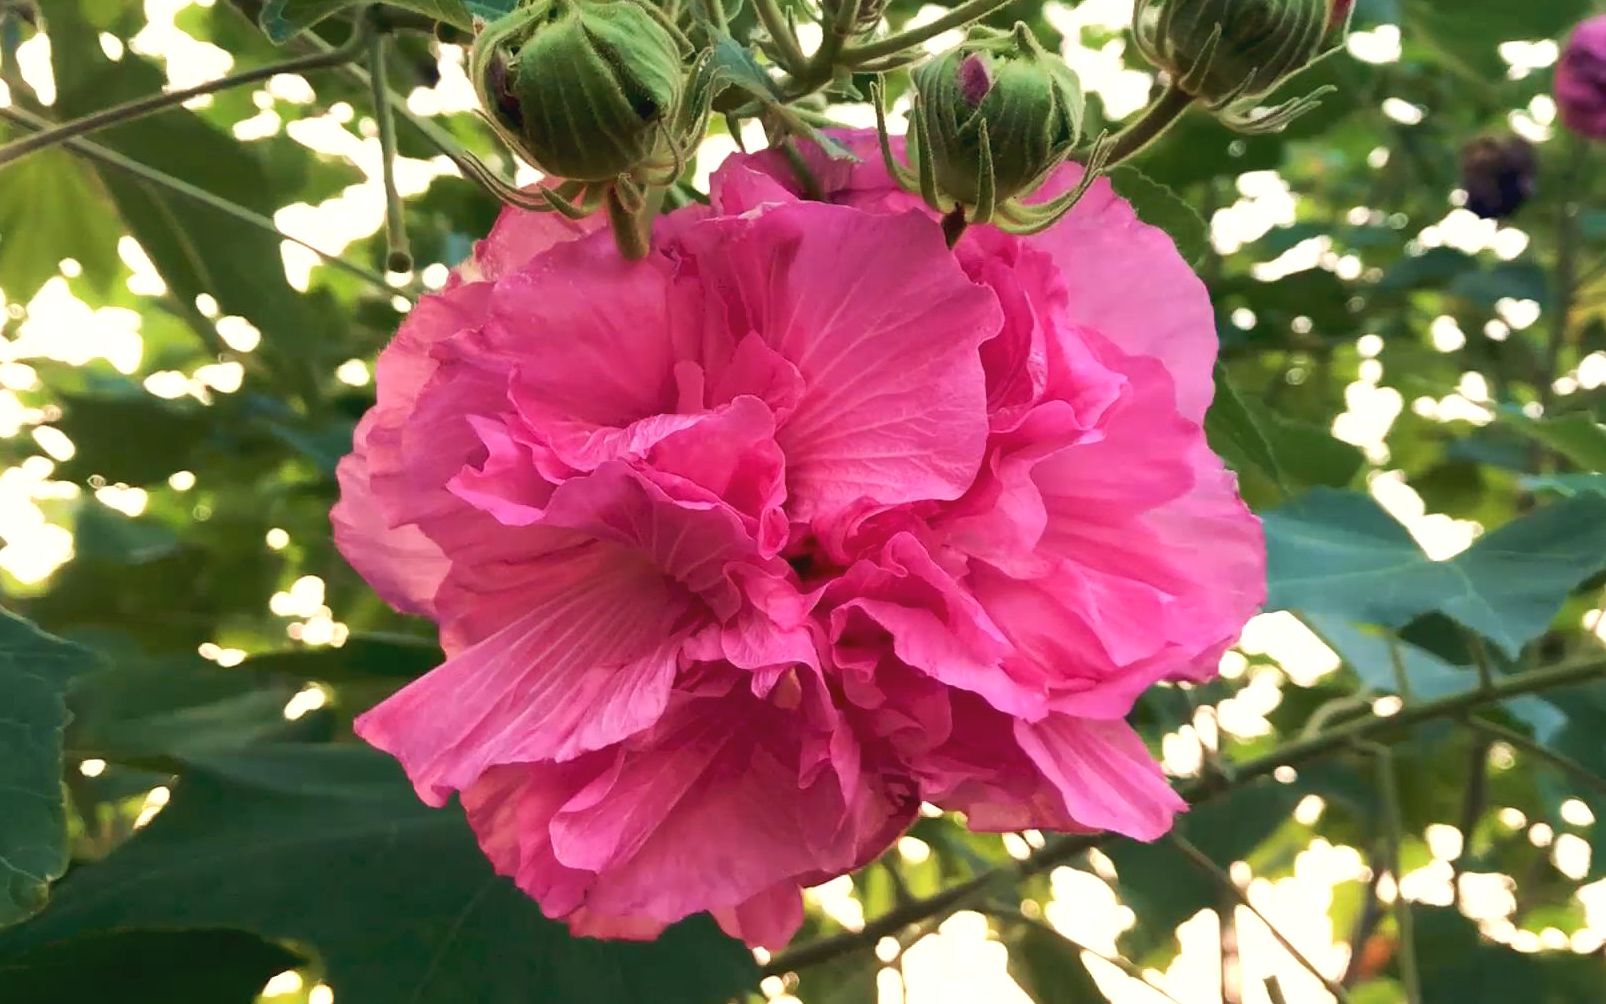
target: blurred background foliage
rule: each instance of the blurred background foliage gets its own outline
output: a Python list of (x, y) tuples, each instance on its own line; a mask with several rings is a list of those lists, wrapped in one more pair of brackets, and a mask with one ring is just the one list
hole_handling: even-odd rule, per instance
[[(0, 621), (0, 1001), (363, 1004), (697, 1002), (798, 998), (810, 1004), (892, 1001), (1509, 1001), (1568, 1004), (1603, 1000), (1606, 872), (1606, 686), (1601, 677), (1606, 526), (1606, 155), (1560, 128), (1549, 92), (1558, 43), (1591, 0), (1359, 0), (1349, 46), (1290, 85), (1338, 89), (1282, 135), (1241, 137), (1194, 113), (1135, 165), (1197, 211), (1165, 222), (1198, 256), (1217, 308), (1223, 358), (1208, 431), (1268, 524), (1273, 600), (1207, 687), (1155, 689), (1136, 720), (1196, 808), (1169, 843), (969, 835), (955, 818), (928, 816), (880, 862), (812, 893), (809, 924), (788, 958), (756, 961), (700, 918), (647, 945), (575, 941), (489, 870), (457, 814), (424, 809), (388, 760), (350, 741), (349, 719), (439, 659), (429, 625), (390, 612), (341, 561), (328, 539), (334, 465), (372, 394), (371, 360), (415, 299), (442, 284), (498, 212), (408, 121), (426, 120), (512, 175), (471, 108), (460, 34), (398, 34), (389, 83), (404, 110), (397, 167), (416, 270), (386, 276), (379, 146), (368, 82), (358, 66), (276, 76), (56, 148), (0, 170), (0, 578), (10, 615)], [(131, 98), (324, 49), (346, 37), (336, 0), (0, 0), (0, 141)], [(1083, 75), (1093, 130), (1135, 114), (1153, 81), (1125, 40), (1126, 2), (1017, 0), (988, 20), (1024, 20)], [(1469, 212), (1462, 149), (1477, 138), (1531, 142), (1533, 193), (1492, 221)], [(933, 19), (941, 5), (891, 0), (893, 26)], [(716, 121), (695, 177), (735, 145)], [(456, 0), (409, 0), (410, 13), (446, 13)], [(863, 104), (829, 109), (840, 122), (868, 123)]]

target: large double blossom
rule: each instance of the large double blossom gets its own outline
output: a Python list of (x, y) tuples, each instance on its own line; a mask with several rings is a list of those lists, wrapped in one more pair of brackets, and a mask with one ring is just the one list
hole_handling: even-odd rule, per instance
[(948, 250), (936, 221), (888, 180), (868, 135), (844, 136), (862, 162), (815, 162), (829, 201), (802, 201), (785, 163), (767, 155), (731, 157), (714, 178), (711, 204), (661, 218), (648, 259), (626, 263), (595, 227), (509, 210), (444, 291), (421, 301), (378, 362), (378, 399), (341, 466), (335, 537), (346, 558), (397, 608), (436, 619), (449, 660), (358, 719), (359, 735), (399, 758), (424, 801), (440, 806), (457, 791), (487, 856), (552, 915), (582, 934), (640, 938), (704, 909), (751, 944), (782, 945), (801, 923), (800, 889), (873, 860), (909, 825), (922, 801), (964, 812), (975, 829), (1113, 830), (1143, 840), (1163, 834), (1182, 805), (1123, 716), (1154, 681), (1205, 679), (1264, 595), (1263, 538), (1201, 432), (1216, 345), (1207, 293), (1163, 233), (1140, 222), (1103, 181), (1052, 231), (1027, 240), (977, 228)]

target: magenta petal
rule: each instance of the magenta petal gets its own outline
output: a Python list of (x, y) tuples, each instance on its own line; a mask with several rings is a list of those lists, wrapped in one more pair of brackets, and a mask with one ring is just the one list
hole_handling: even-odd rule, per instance
[(450, 792), (470, 786), (491, 766), (545, 759), (564, 760), (618, 741), (657, 721), (667, 702), (679, 646), (674, 626), (686, 609), (686, 602), (659, 572), (611, 547), (597, 545), (580, 554), (548, 562), (542, 582), (522, 597), (528, 611), (494, 634), (463, 651), (360, 717), (355, 725), (359, 736), (399, 758), (425, 802), (443, 805)]
[[(1201, 423), (1214, 393), (1213, 366), (1218, 347), (1213, 309), (1204, 286), (1164, 231), (1140, 221), (1130, 205), (1116, 194), (1108, 180), (1100, 178), (1062, 221), (1028, 241), (1052, 256), (1066, 285), (1069, 321), (1097, 331), (1128, 353), (1159, 359), (1175, 381), (1176, 402), (1183, 417)], [(1082, 170), (1072, 163), (1055, 172), (1039, 197), (1046, 198), (1075, 184)]]
[(357, 431), (358, 449), (340, 461), (336, 470), (342, 496), (330, 514), (336, 546), (384, 599), (399, 610), (427, 616), (434, 614), (435, 595), (450, 566), (441, 549), (413, 524), (390, 527), (370, 486), (366, 452), (361, 445), (365, 435), (366, 418)]
[(1175, 793), (1137, 734), (1125, 722), (1088, 720), (1058, 714), (1038, 723), (1016, 722), (1015, 735), (1021, 747), (1057, 789), (1070, 816), (1082, 826), (1116, 832), (1141, 840), (1153, 840), (1170, 830), (1174, 815), (1186, 809), (1186, 803)]
[(582, 241), (558, 246), (496, 284), (490, 324), (486, 327), (483, 352), (503, 353), (516, 362), (511, 394), (521, 413), (537, 430), (548, 420), (619, 428), (673, 409), (676, 327), (690, 320), (689, 308), (676, 299), (665, 264), (655, 259), (630, 263), (619, 257), (606, 233)]
[(475, 244), (472, 270), (478, 273), (475, 278), (495, 280), (528, 263), (539, 254), (560, 243), (576, 240), (600, 228), (605, 220), (598, 214), (576, 221), (570, 220), (554, 212), (541, 213), (522, 210), (511, 206), (504, 208), (486, 238)]
[(792, 518), (806, 521), (841, 509), (862, 497), (886, 504), (959, 497), (974, 477), (986, 442), (985, 383), (976, 349), (1000, 324), (994, 295), (966, 278), (945, 248), (938, 226), (920, 215), (878, 216), (812, 202), (774, 207), (758, 215), (715, 220), (689, 230), (683, 238), (702, 282), (721, 296), (724, 322), (734, 343), (752, 331), (799, 370), (806, 390), (776, 436), (787, 456)]
[(735, 906), (714, 911), (714, 916), (724, 932), (751, 945), (777, 949), (786, 944), (801, 926), (804, 918), (802, 896), (796, 882), (777, 883), (765, 891)]

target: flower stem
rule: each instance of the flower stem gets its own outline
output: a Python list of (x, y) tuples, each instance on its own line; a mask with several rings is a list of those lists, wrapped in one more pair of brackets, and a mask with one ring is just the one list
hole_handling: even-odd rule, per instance
[(775, 44), (777, 59), (782, 69), (794, 74), (801, 73), (808, 62), (800, 47), (789, 23), (775, 0), (754, 0), (754, 9), (765, 31)]
[(942, 216), (941, 225), (946, 244), (950, 249), (955, 246), (968, 227), (964, 206), (958, 206)]
[(397, 150), (394, 114), (388, 99), (389, 93), (386, 64), (386, 36), (376, 34), (370, 39), (369, 60), (374, 112), (381, 149), (381, 169), (386, 202), (385, 230), (387, 246), (386, 269), (393, 273), (410, 272), (413, 263), (406, 231), (403, 205), (395, 179), (395, 162)]
[(1541, 406), (1547, 416), (1555, 401), (1554, 382), (1560, 374), (1562, 352), (1566, 345), (1576, 303), (1578, 284), (1577, 254), (1579, 241), (1578, 217), (1579, 207), (1573, 195), (1577, 190), (1588, 155), (1588, 142), (1575, 134), (1568, 133), (1565, 172), (1560, 186), (1564, 194), (1558, 214), (1556, 239), (1557, 251), (1554, 280), (1555, 291), (1555, 308), (1552, 314), (1537, 390)]
[(1173, 83), (1169, 85), (1159, 98), (1145, 110), (1142, 116), (1114, 138), (1106, 167), (1112, 167), (1138, 154), (1169, 129), (1192, 104), (1195, 98)]
[(47, 128), (0, 147), (0, 169), (38, 151), (110, 127), (132, 121), (181, 104), (193, 98), (257, 82), (279, 74), (331, 67), (347, 63), (362, 53), (371, 31), (366, 20), (359, 22), (348, 40), (337, 48), (245, 71), (180, 90), (154, 94), (100, 110), (74, 120)]
[(932, 21), (865, 44), (845, 47), (841, 54), (845, 65), (854, 66), (867, 61), (899, 53), (951, 29), (962, 27), (985, 17), (1008, 4), (1013, 0), (968, 0)]
[(639, 260), (645, 258), (650, 250), (650, 243), (641, 213), (626, 206), (616, 188), (610, 188), (605, 200), (608, 219), (619, 251), (628, 260)]
[(1467, 776), (1458, 822), (1463, 838), (1460, 852), (1452, 862), (1452, 888), (1454, 905), (1461, 906), (1464, 898), (1462, 877), (1471, 858), (1473, 833), (1487, 806), (1488, 770), (1492, 741), (1483, 735), (1475, 736), (1469, 751)]

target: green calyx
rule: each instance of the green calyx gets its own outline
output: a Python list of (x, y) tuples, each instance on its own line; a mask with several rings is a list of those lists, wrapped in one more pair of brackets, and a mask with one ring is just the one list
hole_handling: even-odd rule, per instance
[[(961, 46), (917, 68), (912, 77), (918, 97), (922, 154), (929, 155), (940, 192), (960, 204), (974, 206), (980, 201), (985, 183), (990, 183), (995, 200), (1000, 202), (1031, 191), (1071, 153), (1081, 133), (1083, 98), (1077, 77), (1060, 58), (1043, 50), (1023, 23), (1007, 34), (976, 27)], [(983, 177), (986, 160), (990, 160), (990, 182)]]
[(468, 69), (488, 118), (509, 144), (545, 174), (586, 183), (606, 182), (625, 175), (638, 177), (663, 171), (682, 161), (686, 117), (683, 107), (689, 72), (683, 40), (655, 9), (640, 0), (538, 0), (520, 7), (482, 30), (473, 47)]
[(976, 27), (961, 46), (914, 70), (916, 100), (910, 116), (909, 167), (896, 162), (886, 130), (879, 85), (874, 96), (884, 161), (894, 178), (907, 190), (919, 193), (929, 206), (945, 214), (945, 230), (952, 245), (971, 223), (987, 223), (1017, 235), (1040, 232), (1066, 214), (1101, 172), (1109, 149), (1102, 137), (1087, 154), (1081, 181), (1072, 189), (1044, 202), (1024, 202), (1071, 155), (1080, 136), (1084, 109), (1081, 90), (1075, 74), (1057, 56), (1044, 50), (1023, 22), (1007, 33)]
[(1294, 75), (1340, 46), (1347, 32), (1352, 0), (1137, 0), (1133, 26), (1135, 42), (1149, 62), (1166, 72), (1180, 89), (1217, 113), (1231, 126), (1255, 133), (1278, 129), (1315, 105), (1318, 94), (1295, 100), (1259, 116), (1248, 115), (1247, 108)]

